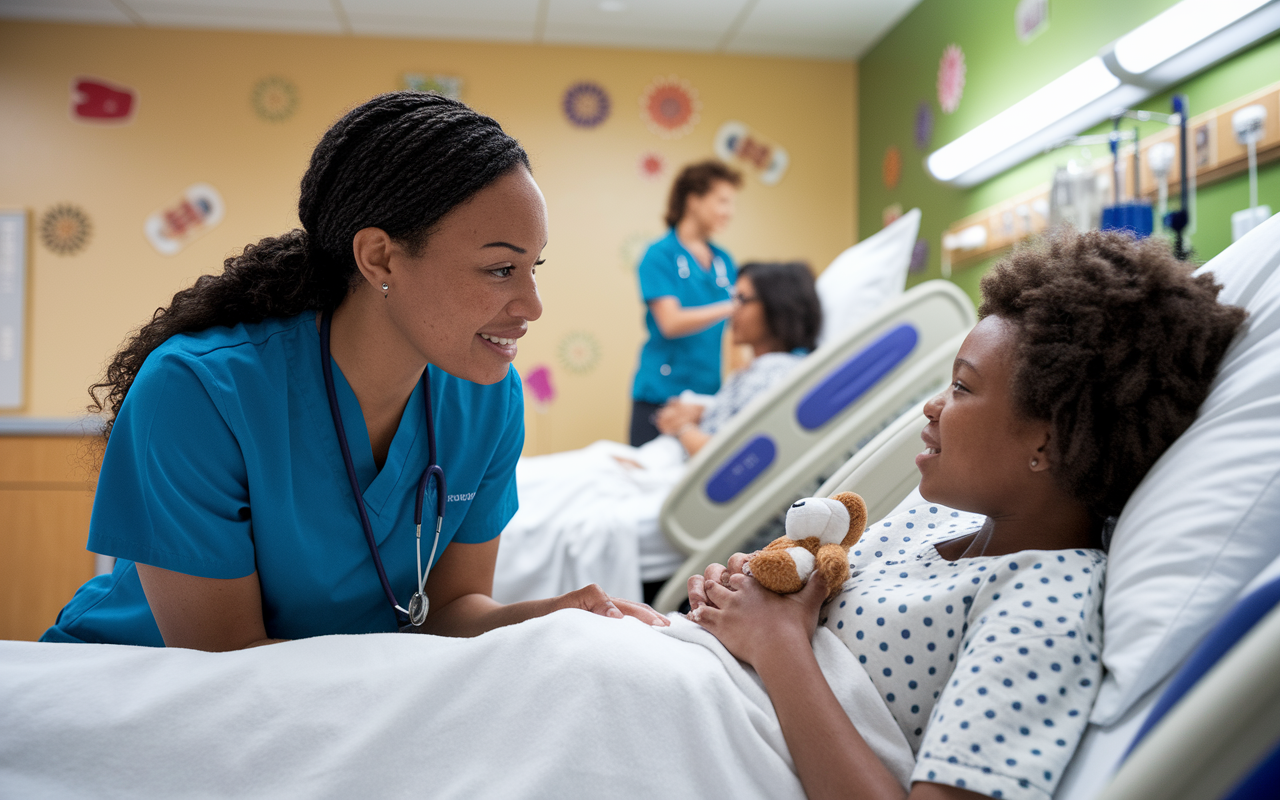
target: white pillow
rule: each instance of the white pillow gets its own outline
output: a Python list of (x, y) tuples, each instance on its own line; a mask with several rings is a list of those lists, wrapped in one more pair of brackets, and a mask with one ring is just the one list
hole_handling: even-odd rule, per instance
[(918, 235), (921, 213), (919, 209), (912, 209), (891, 224), (841, 253), (817, 278), (816, 287), (822, 307), (824, 322), (818, 341), (819, 346), (832, 340), (876, 310), (885, 302), (903, 293), (912, 252)]
[(1104, 599), (1105, 638), (1102, 659), (1107, 670), (1090, 721), (1103, 726), (1116, 721), (1147, 691), (1175, 669), (1230, 606), (1245, 585), (1280, 554), (1280, 270), (1280, 216), (1263, 224), (1202, 268), (1224, 285), (1220, 300), (1245, 307), (1250, 313), (1241, 335), (1231, 344), (1212, 388), (1194, 423), (1155, 464), (1128, 502), (1118, 522), (1112, 541)]

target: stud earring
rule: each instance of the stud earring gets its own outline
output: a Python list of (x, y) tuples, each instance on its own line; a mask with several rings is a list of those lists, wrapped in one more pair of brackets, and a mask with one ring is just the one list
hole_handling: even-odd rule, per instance
[(386, 298), (389, 287), (389, 285), (385, 282), (383, 282), (381, 287), (384, 292), (384, 298)]
[(1038, 459), (1033, 458), (1030, 463), (1032, 468), (1034, 468), (1039, 465), (1038, 464)]

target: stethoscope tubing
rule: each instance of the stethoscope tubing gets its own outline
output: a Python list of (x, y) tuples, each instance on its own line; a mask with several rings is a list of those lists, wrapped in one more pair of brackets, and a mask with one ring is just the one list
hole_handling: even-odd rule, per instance
[[(428, 464), (418, 483), (415, 501), (414, 523), (417, 546), (417, 592), (425, 598), (426, 576), (434, 562), (442, 526), (446, 499), (445, 478), (443, 470), (436, 460), (437, 453), (430, 392), (429, 368), (424, 368), (421, 379), (423, 394), (428, 445)], [(397, 602), (384, 568), (367, 513), (340, 412), (332, 370), (330, 347), (330, 335), (332, 311), (325, 311), (321, 316), (320, 341), (322, 369), (331, 414), (349, 481), (356, 503), (363, 532), (386, 598), (396, 613), (398, 622), (402, 625), (410, 621), (410, 613)], [(421, 525), (426, 491), (433, 474), (437, 484), (437, 518), (432, 549), (426, 572), (422, 570), (421, 551)]]

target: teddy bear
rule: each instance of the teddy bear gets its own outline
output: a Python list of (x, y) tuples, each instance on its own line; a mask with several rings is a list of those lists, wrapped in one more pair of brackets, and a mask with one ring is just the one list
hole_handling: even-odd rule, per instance
[(794, 503), (786, 513), (785, 535), (775, 540), (751, 557), (743, 569), (765, 587), (780, 594), (794, 593), (801, 590), (815, 570), (821, 572), (828, 588), (828, 601), (837, 595), (849, 575), (848, 551), (864, 532), (867, 518), (866, 505), (860, 496), (852, 492), (841, 492), (830, 498), (805, 498)]

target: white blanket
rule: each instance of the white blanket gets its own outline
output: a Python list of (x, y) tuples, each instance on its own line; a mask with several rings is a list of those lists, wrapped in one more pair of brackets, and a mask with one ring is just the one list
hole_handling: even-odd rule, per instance
[[(672, 437), (662, 437), (638, 449), (602, 440), (580, 450), (520, 459), (516, 473), (520, 509), (503, 531), (495, 571), (493, 597), (503, 603), (556, 596), (595, 582), (609, 594), (635, 600), (642, 599), (641, 581), (670, 575), (684, 560), (659, 531), (658, 518), (662, 503), (685, 471), (683, 449)], [(623, 464), (618, 457), (640, 463), (640, 468)]]
[[(803, 797), (774, 714), (754, 677), (693, 624), (681, 619), (666, 635), (640, 623), (565, 611), (468, 640), (408, 635), (328, 636), (221, 654), (124, 646), (0, 642), (0, 788), (11, 797), (499, 797)], [(856, 659), (824, 629), (814, 643), (825, 671), (862, 732), (905, 781), (913, 759), (905, 741)]]

